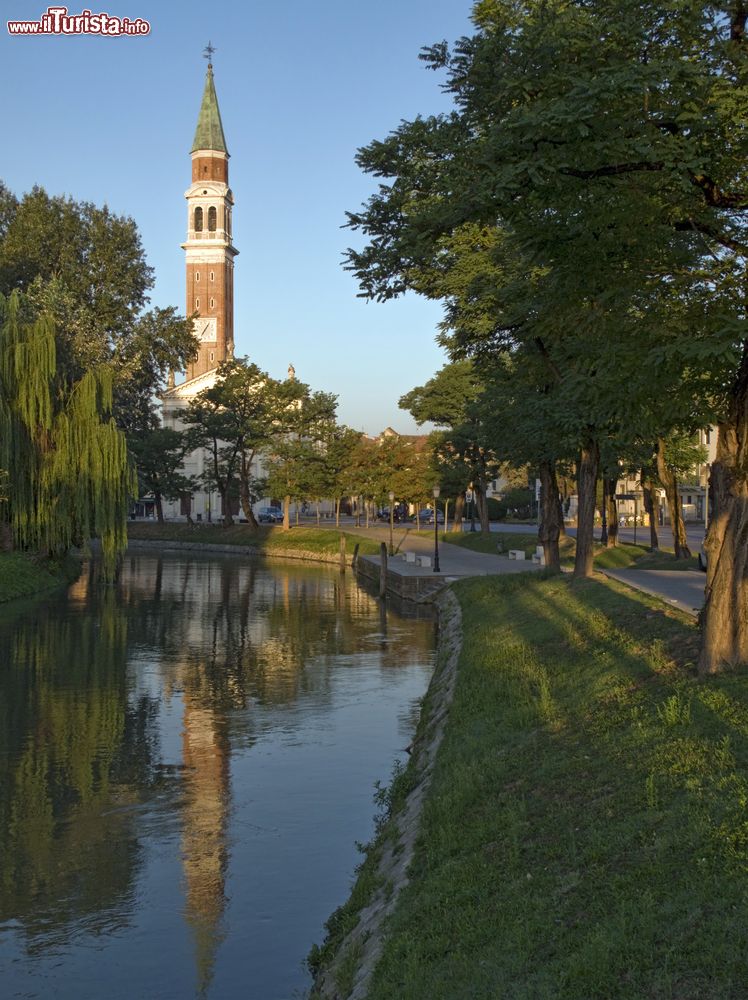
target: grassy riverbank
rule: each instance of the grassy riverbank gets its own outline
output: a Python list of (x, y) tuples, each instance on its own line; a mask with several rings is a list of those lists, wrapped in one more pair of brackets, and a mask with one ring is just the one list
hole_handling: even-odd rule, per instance
[[(641, 569), (694, 570), (698, 569), (696, 557), (676, 560), (671, 549), (663, 549), (652, 554), (644, 545), (623, 542), (609, 549), (595, 542), (595, 567), (599, 569), (613, 569), (634, 568)], [(465, 532), (460, 533), (446, 533), (441, 536), (444, 542), (468, 548), (474, 551), (495, 555), (500, 548), (505, 552), (511, 549), (523, 549), (528, 559), (534, 554), (537, 544), (537, 533), (494, 533), (488, 536), (478, 533)], [(559, 542), (562, 566), (573, 566), (576, 545), (576, 539), (570, 536), (563, 536)]]
[[(695, 675), (696, 625), (646, 596), (609, 582), (504, 577), (464, 580), (453, 587), (462, 607), (464, 637), (455, 696), (424, 810), (411, 881), (399, 898), (368, 1000), (417, 1000), (510, 997), (520, 1000), (612, 998), (734, 999), (748, 996), (748, 676), (741, 672), (700, 681)], [(374, 878), (369, 858), (349, 904), (331, 919), (332, 938), (322, 960), (334, 949), (336, 931), (352, 924)], [(396, 780), (391, 797), (400, 802), (413, 779), (407, 771)]]
[(80, 568), (79, 562), (71, 557), (63, 560), (41, 560), (23, 553), (0, 553), (0, 604), (19, 598), (30, 597), (47, 592), (66, 585), (74, 580)]
[(379, 552), (379, 541), (329, 528), (292, 527), (289, 531), (284, 531), (279, 527), (262, 526), (255, 532), (246, 525), (238, 524), (227, 527), (221, 525), (207, 524), (191, 526), (183, 523), (176, 523), (136, 522), (128, 524), (128, 538), (134, 540), (176, 542), (192, 544), (249, 546), (269, 555), (277, 555), (297, 553), (311, 559), (318, 557), (326, 561), (334, 558), (339, 554), (341, 534), (346, 538), (346, 551), (349, 559), (358, 543), (360, 554), (375, 554)]

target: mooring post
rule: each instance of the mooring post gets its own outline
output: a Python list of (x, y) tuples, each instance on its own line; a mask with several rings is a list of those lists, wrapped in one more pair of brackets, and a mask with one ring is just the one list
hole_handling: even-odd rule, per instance
[(386, 597), (387, 581), (387, 570), (388, 552), (386, 543), (380, 543), (380, 578), (379, 597)]
[(351, 565), (353, 570), (355, 571), (357, 567), (358, 556), (359, 550), (359, 543), (356, 543), (354, 547), (354, 551)]
[(345, 536), (341, 534), (340, 537), (339, 558), (340, 572), (345, 574), (346, 568), (346, 540)]

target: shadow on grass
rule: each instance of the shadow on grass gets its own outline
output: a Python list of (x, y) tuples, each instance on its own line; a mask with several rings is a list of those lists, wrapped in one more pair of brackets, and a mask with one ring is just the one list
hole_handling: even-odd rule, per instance
[(464, 642), (455, 697), (423, 820), (421, 846), (393, 922), (369, 998), (495, 996), (518, 998), (735, 998), (748, 996), (748, 901), (744, 881), (748, 865), (748, 825), (744, 818), (748, 770), (743, 744), (748, 725), (745, 674), (701, 681), (694, 677), (692, 655), (697, 626), (642, 594), (632, 594), (606, 582), (509, 577), (462, 581), (455, 588), (463, 609)]

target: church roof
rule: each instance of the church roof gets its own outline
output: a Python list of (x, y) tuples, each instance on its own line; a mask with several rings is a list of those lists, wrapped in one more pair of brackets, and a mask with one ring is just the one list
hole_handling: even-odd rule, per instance
[(184, 400), (188, 401), (195, 397), (198, 393), (208, 388), (212, 388), (216, 381), (217, 375), (217, 369), (213, 368), (206, 372), (200, 374), (179, 384), (164, 390), (161, 395), (162, 401), (177, 400)]
[(220, 151), (228, 154), (213, 78), (212, 66), (209, 62), (207, 70), (205, 85), (198, 121), (191, 152), (202, 149)]

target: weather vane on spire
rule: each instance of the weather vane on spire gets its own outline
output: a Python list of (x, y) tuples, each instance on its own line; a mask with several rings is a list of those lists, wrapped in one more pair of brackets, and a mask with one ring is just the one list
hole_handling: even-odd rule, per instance
[(212, 56), (216, 49), (212, 45), (210, 39), (208, 43), (204, 50), (203, 55), (208, 61), (209, 66), (213, 65), (212, 64)]

